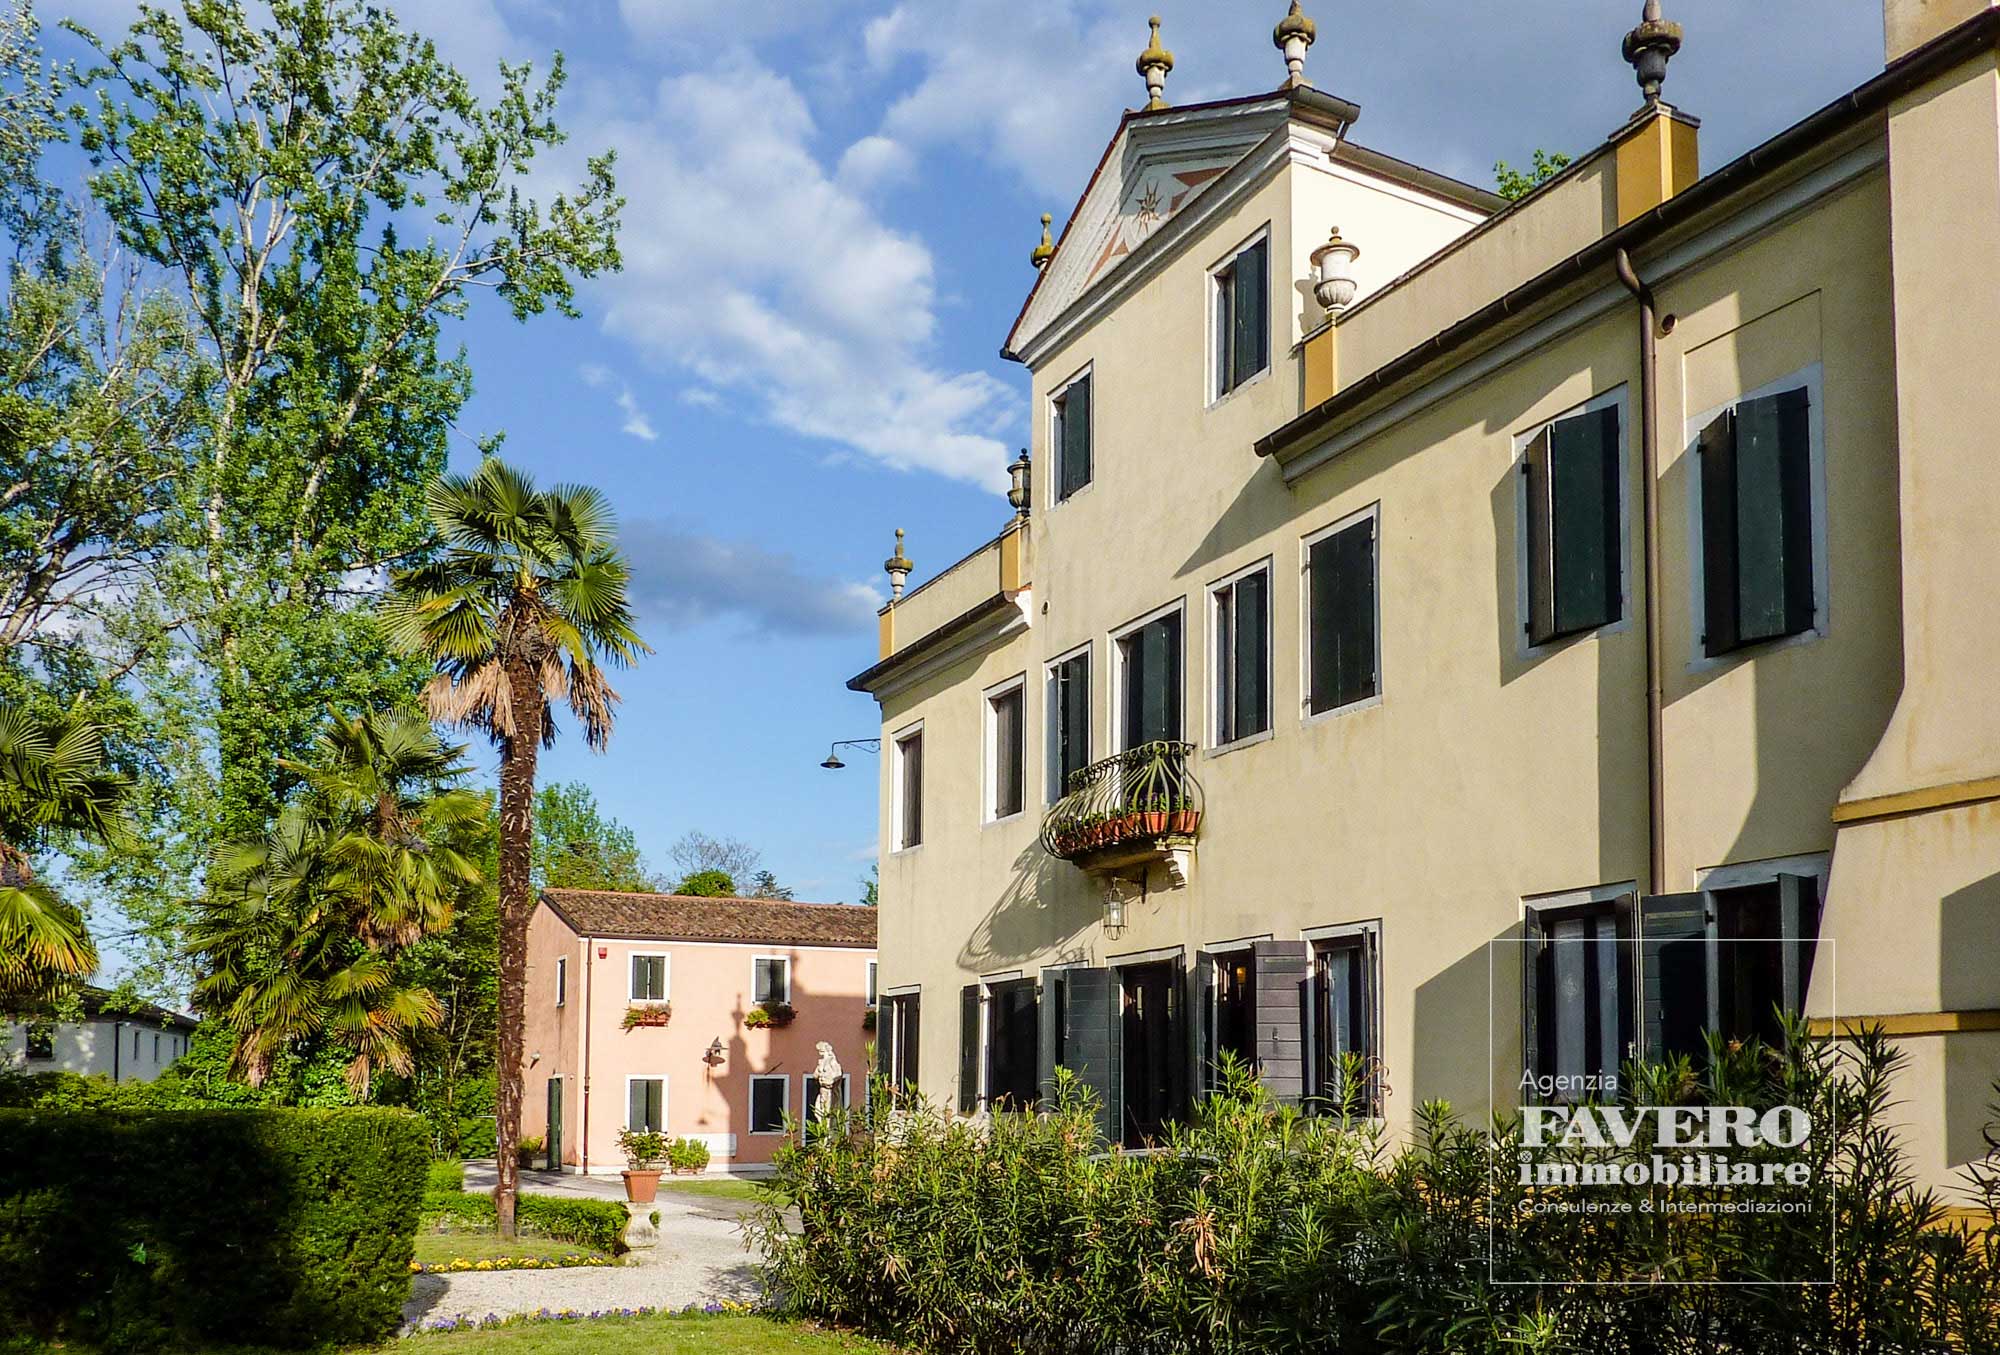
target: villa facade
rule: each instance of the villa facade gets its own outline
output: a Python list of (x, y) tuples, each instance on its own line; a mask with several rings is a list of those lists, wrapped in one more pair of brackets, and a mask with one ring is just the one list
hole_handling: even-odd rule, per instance
[[(1650, 16), (1625, 41), (1646, 101), (1607, 140), (1513, 203), (1355, 142), (1358, 107), (1308, 84), (1300, 63), (1277, 92), (1184, 107), (1168, 103), (1158, 41), (1141, 60), (1150, 106), (1125, 115), (1067, 224), (1034, 253), (1038, 275), (1004, 350), (1031, 372), (1032, 449), (1015, 467), (1015, 517), (990, 541), (913, 588), (899, 541), (877, 663), (850, 682), (881, 705), (882, 1063), (893, 1077), (966, 1112), (1032, 1103), (1061, 1063), (1098, 1093), (1109, 1138), (1143, 1144), (1185, 1109), (1229, 1051), (1287, 1100), (1360, 1099), (1399, 1132), (1434, 1098), (1472, 1115), (1521, 1104), (1523, 1077), (1583, 1095), (1631, 1055), (1698, 1054), (1705, 1037), (1773, 1034), (1777, 1010), (1801, 1010), (1825, 1032), (1881, 1022), (1906, 1054), (1900, 1112), (1918, 1169), (1939, 1183), (1986, 1148), (1979, 1132), (2000, 1058), (2000, 494), (1991, 430), (2000, 424), (2000, 277), (1983, 264), (2000, 244), (2000, 11), (1970, 0), (1888, 0), (1885, 72), (1734, 162), (1703, 174), (1697, 120), (1660, 97), (1679, 30)], [(1314, 36), (1295, 8), (1276, 40), (1299, 63)]]

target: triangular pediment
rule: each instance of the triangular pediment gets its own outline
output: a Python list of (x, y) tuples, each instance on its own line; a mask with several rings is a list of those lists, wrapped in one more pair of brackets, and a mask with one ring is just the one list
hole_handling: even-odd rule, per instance
[(1128, 116), (1116, 134), (1010, 337), (1009, 351), (1020, 352), (1085, 294), (1116, 272), (1158, 232), (1288, 120), (1290, 101), (1280, 94), (1259, 99)]

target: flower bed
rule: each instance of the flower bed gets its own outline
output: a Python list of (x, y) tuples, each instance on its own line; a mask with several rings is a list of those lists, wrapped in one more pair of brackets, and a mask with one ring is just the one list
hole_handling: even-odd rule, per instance
[(578, 1254), (569, 1256), (539, 1257), (530, 1255), (483, 1258), (455, 1257), (443, 1261), (423, 1262), (413, 1260), (410, 1264), (411, 1273), (430, 1274), (462, 1273), (476, 1271), (535, 1270), (604, 1266), (616, 1264), (611, 1257), (593, 1254)]

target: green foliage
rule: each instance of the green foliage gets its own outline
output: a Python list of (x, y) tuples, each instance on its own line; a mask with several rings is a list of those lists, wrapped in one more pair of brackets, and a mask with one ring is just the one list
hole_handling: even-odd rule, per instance
[(1538, 147), (1533, 153), (1532, 165), (1527, 171), (1517, 170), (1504, 160), (1495, 163), (1496, 190), (1501, 197), (1511, 200), (1519, 199), (1558, 174), (1571, 163), (1572, 157), (1563, 152), (1550, 152)]
[(619, 1132), (617, 1143), (626, 1158), (628, 1169), (636, 1172), (657, 1170), (667, 1155), (668, 1139), (659, 1133), (625, 1128)]
[(861, 906), (874, 907), (879, 905), (879, 865), (871, 865), (869, 874), (861, 880), (862, 892), (860, 902)]
[[(1633, 1355), (1796, 1355), (1800, 1352), (1995, 1350), (2000, 1323), (2000, 1151), (1972, 1171), (1980, 1217), (1949, 1223), (1936, 1196), (1915, 1187), (1896, 1145), (1889, 1091), (1900, 1057), (1877, 1035), (1842, 1047), (1796, 1040), (1785, 1049), (1719, 1048), (1705, 1077), (1686, 1065), (1634, 1070), (1635, 1104), (1801, 1105), (1816, 1128), (1803, 1150), (1731, 1150), (1731, 1162), (1803, 1158), (1836, 1187), (1831, 1233), (1826, 1205), (1797, 1217), (1671, 1213), (1676, 1200), (1714, 1202), (1697, 1188), (1618, 1186), (1592, 1189), (1590, 1200), (1634, 1209), (1614, 1225), (1601, 1214), (1523, 1208), (1557, 1194), (1518, 1185), (1519, 1126), (1503, 1120), (1485, 1130), (1459, 1123), (1444, 1104), (1421, 1107), (1413, 1142), (1392, 1152), (1372, 1121), (1282, 1108), (1239, 1069), (1156, 1154), (1105, 1153), (1089, 1097), (1062, 1071), (1049, 1114), (998, 1114), (985, 1124), (947, 1117), (879, 1082), (866, 1112), (836, 1112), (776, 1158), (775, 1191), (752, 1220), (771, 1291), (791, 1314), (856, 1326), (919, 1349), (965, 1351), (1287, 1352), (1357, 1350), (1433, 1355), (1518, 1355), (1524, 1351)], [(1754, 1285), (1670, 1283), (1715, 1278), (1759, 1278)], [(1607, 1287), (1592, 1282), (1637, 1278), (1661, 1282)]]
[(541, 787), (536, 796), (534, 820), (533, 879), (536, 888), (563, 888), (652, 893), (658, 883), (646, 866), (632, 830), (600, 809), (591, 790), (582, 783), (570, 782)]
[(462, 1193), (464, 1189), (464, 1165), (462, 1161), (434, 1161), (430, 1164), (426, 1185), (426, 1195), (441, 1193)]
[(711, 1160), (711, 1151), (706, 1142), (684, 1137), (676, 1137), (667, 1142), (665, 1152), (669, 1168), (676, 1172), (701, 1172), (706, 1170)]
[(736, 881), (726, 872), (718, 869), (709, 869), (692, 873), (681, 880), (674, 890), (677, 894), (695, 897), (735, 897), (737, 893)]
[(0, 1110), (0, 1140), (10, 1145), (0, 1169), (0, 1329), (120, 1351), (246, 1343), (295, 1348), (379, 1340), (394, 1331), (405, 1296), (428, 1155), (421, 1121), (395, 1110), (56, 1113)]
[(752, 1008), (744, 1015), (744, 1026), (753, 1029), (782, 1028), (790, 1025), (796, 1017), (796, 1010), (790, 1003), (770, 1002)]
[[(520, 1225), (541, 1236), (613, 1252), (624, 1251), (623, 1234), (629, 1217), (624, 1206), (615, 1200), (524, 1193), (517, 1197), (517, 1217)], [(423, 1223), (427, 1228), (443, 1225), (479, 1229), (494, 1227), (496, 1212), (491, 1194), (432, 1190), (424, 1196)]]

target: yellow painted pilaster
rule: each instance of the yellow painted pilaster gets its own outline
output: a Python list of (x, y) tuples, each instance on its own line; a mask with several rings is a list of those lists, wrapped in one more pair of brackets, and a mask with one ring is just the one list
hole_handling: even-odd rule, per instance
[(1331, 397), (1337, 390), (1336, 356), (1334, 326), (1328, 324), (1306, 337), (1303, 346), (1304, 386), (1302, 410), (1311, 410)]
[(1615, 170), (1618, 226), (1626, 224), (1692, 185), (1699, 178), (1698, 121), (1660, 104), (1637, 118), (1615, 137)]
[(878, 658), (887, 658), (894, 652), (895, 638), (894, 607), (892, 605), (882, 609), (878, 614), (879, 648)]

